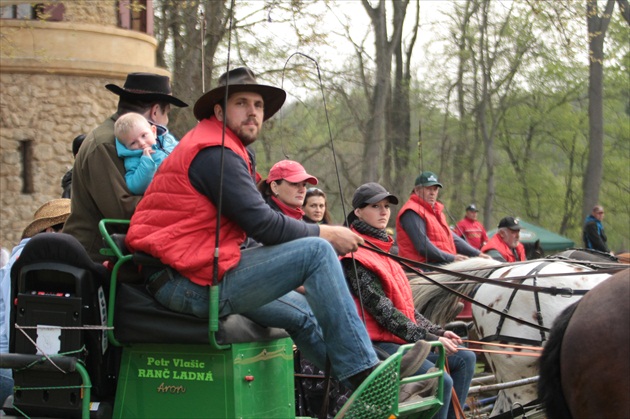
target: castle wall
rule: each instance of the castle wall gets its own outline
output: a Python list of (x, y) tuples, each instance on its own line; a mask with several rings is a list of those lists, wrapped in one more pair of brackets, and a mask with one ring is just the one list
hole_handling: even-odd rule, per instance
[[(24, 227), (29, 224), (36, 209), (48, 200), (61, 197), (61, 178), (72, 165), (71, 140), (81, 133), (87, 133), (115, 111), (117, 97), (103, 88), (111, 79), (73, 76), (59, 76), (32, 74), (9, 74), (1, 73), (0, 79), (0, 237), (3, 246), (9, 248), (18, 243)], [(20, 141), (33, 140), (33, 193), (22, 193), (23, 183), (22, 176), (23, 164), (20, 149)]]
[[(123, 86), (126, 75), (131, 72), (150, 72), (169, 75), (167, 70), (155, 67), (156, 40), (146, 34), (117, 27), (117, 2), (113, 0), (74, 0), (64, 2), (65, 11), (61, 22), (0, 19), (0, 245), (10, 249), (19, 242), (23, 229), (31, 220), (36, 209), (44, 203), (61, 196), (61, 178), (72, 165), (71, 142), (77, 135), (88, 132), (115, 112), (118, 97), (104, 88), (108, 82)], [(21, 144), (25, 141), (32, 141), (32, 192), (24, 192), (23, 171), (25, 166)]]

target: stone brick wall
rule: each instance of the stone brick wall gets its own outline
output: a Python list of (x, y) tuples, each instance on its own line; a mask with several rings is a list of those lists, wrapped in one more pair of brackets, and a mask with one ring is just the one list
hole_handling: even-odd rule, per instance
[[(23, 229), (31, 220), (36, 209), (44, 203), (61, 196), (61, 178), (73, 163), (71, 144), (73, 138), (94, 128), (115, 111), (118, 97), (103, 88), (106, 83), (122, 84), (122, 80), (75, 76), (1, 73), (0, 81), (0, 244), (10, 249), (19, 242)], [(20, 151), (20, 141), (34, 140), (33, 167), (34, 192), (30, 194), (22, 193), (22, 157)]]
[(65, 7), (64, 21), (97, 24), (117, 26), (117, 4), (116, 0), (73, 0), (63, 2)]
[[(167, 70), (155, 68), (155, 40), (143, 34), (118, 29), (118, 0), (63, 0), (64, 9), (63, 22), (36, 22), (6, 20), (0, 28), (0, 126), (0, 246), (10, 249), (19, 242), (23, 230), (32, 219), (34, 213), (43, 203), (61, 196), (61, 179), (73, 163), (70, 143), (79, 134), (89, 132), (115, 111), (118, 97), (104, 88), (107, 83), (123, 84), (127, 72), (140, 71), (168, 74)], [(32, 192), (24, 193), (23, 159), (21, 145), (25, 140), (33, 143), (32, 164)], [(74, 34), (72, 23), (80, 23)], [(89, 51), (81, 51), (88, 45)]]

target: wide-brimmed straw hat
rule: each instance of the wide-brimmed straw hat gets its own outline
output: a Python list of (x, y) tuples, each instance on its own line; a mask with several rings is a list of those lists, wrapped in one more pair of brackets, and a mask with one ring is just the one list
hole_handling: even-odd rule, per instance
[(66, 222), (71, 212), (70, 199), (61, 198), (52, 200), (42, 205), (35, 213), (32, 222), (24, 229), (22, 238), (29, 238), (42, 231), (50, 227)]
[(224, 100), (226, 87), (230, 94), (238, 92), (252, 92), (260, 94), (263, 98), (264, 104), (264, 120), (268, 119), (276, 113), (282, 106), (286, 98), (286, 92), (282, 89), (267, 85), (262, 85), (257, 83), (254, 73), (248, 68), (244, 67), (240, 67), (223, 74), (219, 79), (217, 87), (213, 88), (198, 99), (194, 106), (194, 114), (197, 120), (208, 118), (213, 115), (215, 105)]
[(114, 84), (107, 84), (105, 87), (115, 94), (125, 99), (136, 100), (147, 102), (153, 101), (170, 103), (178, 107), (186, 107), (189, 105), (174, 96), (173, 97), (169, 77), (151, 73), (129, 73), (122, 88)]

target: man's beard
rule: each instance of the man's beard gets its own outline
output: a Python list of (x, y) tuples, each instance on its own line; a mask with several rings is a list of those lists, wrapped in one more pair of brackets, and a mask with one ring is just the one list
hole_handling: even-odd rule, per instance
[(228, 120), (228, 126), (237, 136), (246, 147), (256, 141), (258, 136), (260, 133), (260, 129), (253, 133), (251, 133), (243, 127), (239, 125), (238, 127), (231, 127)]
[(240, 139), (244, 146), (247, 146), (251, 144), (256, 141), (257, 137), (257, 134), (251, 134), (240, 131), (237, 134), (238, 138)]

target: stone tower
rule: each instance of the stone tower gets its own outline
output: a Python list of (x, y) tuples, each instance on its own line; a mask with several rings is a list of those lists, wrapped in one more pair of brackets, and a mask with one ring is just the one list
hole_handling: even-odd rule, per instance
[(36, 209), (49, 200), (61, 197), (61, 178), (72, 165), (71, 142), (77, 135), (88, 132), (115, 112), (118, 97), (103, 88), (107, 83), (122, 85), (129, 72), (148, 72), (169, 75), (168, 70), (155, 67), (157, 42), (153, 36), (153, 19), (152, 0), (68, 0), (61, 2), (36, 2), (21, 0), (0, 0), (0, 245), (10, 249), (19, 242), (23, 230), (30, 221)]

